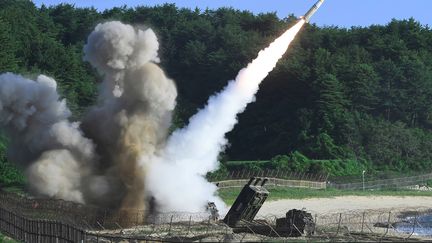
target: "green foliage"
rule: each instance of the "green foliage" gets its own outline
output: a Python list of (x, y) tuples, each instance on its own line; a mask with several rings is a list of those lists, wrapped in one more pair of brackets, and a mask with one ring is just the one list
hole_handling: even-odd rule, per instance
[(296, 151), (288, 156), (284, 155), (280, 155), (276, 156), (270, 161), (272, 168), (281, 169), (285, 169), (294, 172), (298, 172), (316, 174), (327, 174), (333, 176), (339, 176), (356, 175), (360, 174), (367, 166), (354, 159), (344, 159), (322, 160), (312, 160), (308, 158), (304, 155), (297, 151)]
[(224, 179), (228, 177), (229, 172), (227, 168), (224, 164), (221, 164), (218, 169), (218, 170), (211, 172), (207, 173), (206, 178), (210, 181), (217, 181), (221, 179), (219, 178), (223, 178)]
[(346, 158), (348, 152), (345, 151), (342, 147), (335, 144), (334, 140), (330, 135), (325, 132), (321, 133), (319, 133), (317, 137), (314, 137), (312, 141), (310, 143), (306, 151), (307, 151), (311, 154), (316, 158), (329, 159), (335, 158), (336, 159), (342, 158)]
[(348, 159), (340, 160), (321, 160), (313, 161), (309, 168), (309, 173), (326, 173), (331, 176), (340, 176), (357, 175), (361, 175), (362, 171), (367, 167), (358, 161), (353, 159)]
[(20, 185), (24, 184), (24, 177), (21, 171), (20, 172), (17, 168), (5, 161), (1, 161), (3, 162), (0, 162), (0, 186), (3, 187), (11, 186)]
[(320, 77), (316, 80), (316, 85), (318, 96), (316, 101), (317, 105), (316, 106), (320, 114), (319, 118), (324, 121), (322, 128), (329, 130), (333, 129), (332, 120), (337, 117), (338, 114), (343, 112), (346, 103), (342, 89), (341, 83), (339, 81), (334, 75), (330, 74), (325, 74), (324, 76)]
[(310, 159), (298, 151), (296, 151), (288, 155), (278, 155), (274, 157), (269, 161), (228, 161), (221, 164), (221, 168), (219, 170), (208, 175), (208, 178), (216, 178), (215, 176), (221, 176), (219, 178), (225, 178), (229, 171), (235, 171), (244, 169), (254, 172), (261, 172), (265, 170), (279, 170), (299, 173), (320, 174), (332, 176), (340, 176), (361, 175), (363, 170), (368, 170), (371, 174), (373, 171), (369, 164), (363, 160), (359, 161), (355, 159), (341, 159), (319, 160), (314, 160)]
[(250, 164), (252, 163), (262, 165), (261, 167), (267, 167), (270, 161), (265, 160), (249, 161), (244, 160), (246, 161), (244, 161), (228, 161), (224, 163), (227, 167), (227, 168), (231, 170), (243, 168), (244, 167), (248, 165), (246, 164)]
[(278, 169), (288, 169), (291, 163), (290, 164), (290, 160), (289, 156), (285, 155), (278, 155), (274, 157), (270, 160), (270, 163), (271, 167)]
[(10, 71), (14, 71), (17, 70), (17, 64), (18, 60), (16, 59), (14, 54), (15, 48), (14, 44), (10, 37), (10, 28), (4, 20), (3, 20), (0, 15), (0, 43), (2, 43), (2, 45), (0, 45), (0, 72)]
[(19, 242), (15, 240), (0, 233), (0, 242), (5, 243), (16, 243)]
[(370, 64), (360, 63), (358, 64), (353, 64), (348, 66), (346, 70), (342, 70), (343, 74), (341, 75), (343, 80), (347, 83), (348, 88), (347, 93), (351, 101), (351, 105), (352, 109), (363, 112), (367, 112), (373, 110), (376, 105), (378, 101), (377, 92), (379, 90), (378, 79), (379, 78), (374, 69)]
[(380, 120), (375, 120), (370, 118), (362, 120), (360, 128), (364, 136), (364, 142), (363, 146), (370, 160), (374, 162), (374, 165), (382, 170), (391, 170), (404, 171), (409, 170), (424, 171), (428, 171), (430, 167), (432, 155), (429, 147), (432, 146), (432, 134), (429, 132), (422, 129), (406, 127), (408, 126), (402, 122), (390, 123)]
[(0, 187), (10, 186), (15, 185), (20, 185), (24, 183), (24, 177), (22, 173), (14, 166), (7, 161), (6, 154), (7, 141), (5, 137), (4, 136), (0, 134)]
[(307, 169), (311, 163), (309, 159), (298, 151), (296, 151), (288, 155), (278, 155), (276, 156), (270, 160), (270, 166), (274, 169), (287, 170), (295, 172), (307, 172)]

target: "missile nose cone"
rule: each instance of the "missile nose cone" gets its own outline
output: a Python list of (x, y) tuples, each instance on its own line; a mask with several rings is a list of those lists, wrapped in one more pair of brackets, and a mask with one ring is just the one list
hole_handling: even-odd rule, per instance
[(323, 4), (324, 0), (318, 0), (308, 11), (304, 16), (305, 21), (308, 22), (309, 22), (309, 21), (313, 14), (317, 11), (319, 7)]

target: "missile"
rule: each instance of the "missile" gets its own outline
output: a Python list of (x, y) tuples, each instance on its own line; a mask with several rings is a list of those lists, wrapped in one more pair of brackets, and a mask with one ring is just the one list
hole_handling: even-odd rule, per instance
[(307, 24), (314, 13), (315, 15), (315, 13), (322, 4), (323, 4), (324, 0), (318, 0), (308, 11), (302, 18), (304, 19)]

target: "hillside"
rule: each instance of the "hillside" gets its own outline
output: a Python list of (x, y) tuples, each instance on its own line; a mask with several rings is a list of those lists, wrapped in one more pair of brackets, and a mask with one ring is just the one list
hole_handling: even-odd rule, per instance
[[(273, 160), (275, 167), (312, 173), (331, 172), (345, 170), (343, 174), (358, 174), (365, 169), (369, 171), (394, 171), (398, 172), (430, 170), (432, 166), (432, 64), (432, 30), (413, 19), (393, 21), (384, 26), (356, 27), (349, 29), (308, 25), (302, 30), (284, 59), (264, 82), (255, 102), (239, 117), (239, 123), (228, 136), (231, 145), (221, 157), (222, 161), (231, 160)], [(36, 8), (30, 0), (0, 0), (0, 72), (14, 72), (34, 76), (41, 73), (54, 77), (59, 83), (61, 92), (74, 113), (74, 119), (79, 119), (86, 108), (94, 103), (99, 76), (83, 59), (82, 49), (87, 36), (97, 23), (112, 19), (151, 27), (156, 31), (161, 43), (161, 65), (169, 76), (175, 80), (179, 91), (179, 95), (175, 118), (175, 126), (180, 127), (187, 123), (188, 118), (204, 105), (208, 97), (219, 90), (267, 44), (291, 25), (296, 17), (281, 20), (273, 13), (256, 15), (251, 13), (232, 9), (204, 10), (181, 9), (169, 4), (156, 7), (115, 8), (101, 12), (91, 8), (79, 8), (69, 5)], [(14, 162), (6, 159), (6, 139), (2, 139), (0, 150), (0, 183), (13, 183), (10, 178), (21, 178), (9, 164)], [(304, 161), (328, 161), (305, 165)]]

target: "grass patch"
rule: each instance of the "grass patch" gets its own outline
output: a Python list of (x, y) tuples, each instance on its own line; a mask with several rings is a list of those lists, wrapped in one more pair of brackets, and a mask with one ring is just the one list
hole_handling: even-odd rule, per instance
[(4, 235), (0, 232), (0, 242), (3, 243), (16, 243), (19, 242), (11, 238)]
[[(364, 191), (358, 190), (346, 190), (330, 189), (322, 190), (299, 188), (285, 188), (278, 187), (274, 188), (268, 188), (270, 194), (267, 200), (292, 199), (320, 198), (328, 198), (340, 196), (428, 196), (432, 197), (432, 191), (399, 190), (394, 189), (380, 190), (368, 190)], [(242, 188), (227, 188), (223, 189), (219, 189), (218, 192), (219, 196), (229, 205), (233, 204), (241, 189)]]

